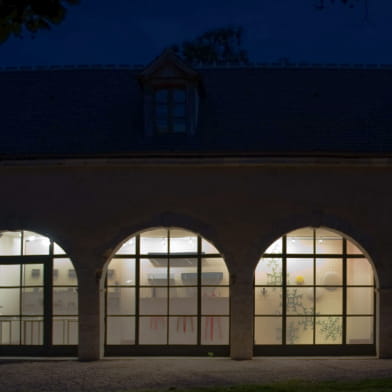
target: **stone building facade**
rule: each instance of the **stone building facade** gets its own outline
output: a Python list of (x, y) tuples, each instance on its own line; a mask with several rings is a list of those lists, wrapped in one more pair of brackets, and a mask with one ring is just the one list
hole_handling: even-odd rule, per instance
[(383, 358), (392, 356), (392, 265), (390, 261), (391, 174), (391, 70), (383, 69), (268, 67), (190, 69), (171, 53), (165, 52), (144, 69), (7, 70), (0, 73), (3, 123), (0, 170), (1, 187), (0, 236), (0, 331), (2, 355), (78, 355), (81, 360), (95, 360), (107, 355), (229, 355), (234, 359), (248, 359), (255, 355), (376, 355)]

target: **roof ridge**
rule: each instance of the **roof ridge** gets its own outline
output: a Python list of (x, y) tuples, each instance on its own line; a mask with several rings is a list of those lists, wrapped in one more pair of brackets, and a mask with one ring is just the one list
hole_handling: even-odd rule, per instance
[[(377, 69), (392, 69), (392, 64), (375, 63), (373, 64), (363, 64), (357, 63), (353, 64), (345, 63), (325, 63), (303, 62), (291, 62), (284, 60), (283, 61), (271, 62), (259, 62), (247, 64), (240, 64), (236, 65), (230, 64), (223, 64), (201, 65), (193, 66), (194, 70), (213, 69), (266, 69), (270, 68), (289, 69), (300, 69), (304, 68), (309, 69)], [(74, 65), (50, 65), (44, 66), (40, 65), (26, 66), (6, 66), (0, 67), (0, 72), (15, 71), (44, 71), (73, 70), (110, 70), (114, 69), (119, 70), (141, 70), (145, 68), (145, 65), (139, 64), (132, 65), (132, 64), (78, 64)]]
[(334, 69), (392, 69), (392, 64), (385, 64), (381, 63), (377, 64), (363, 64), (357, 63), (353, 64), (347, 63), (325, 63), (303, 62), (259, 62), (253, 63), (246, 65), (226, 65), (222, 64), (203, 66), (194, 66), (195, 69), (223, 69), (227, 68), (231, 69), (236, 68), (286, 68), (290, 69), (295, 68), (311, 68)]
[(74, 65), (43, 65), (21, 66), (6, 66), (0, 67), (0, 72), (9, 71), (47, 71), (70, 70), (97, 70), (116, 69), (139, 70), (143, 69), (145, 65), (135, 64), (137, 65), (125, 64), (95, 64), (91, 65), (87, 64), (78, 64)]

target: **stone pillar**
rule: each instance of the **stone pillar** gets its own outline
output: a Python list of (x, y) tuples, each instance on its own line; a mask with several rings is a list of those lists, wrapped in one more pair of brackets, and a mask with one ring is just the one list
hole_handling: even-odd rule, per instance
[(392, 358), (392, 288), (379, 288), (378, 291), (378, 325), (377, 348), (378, 358)]
[(79, 360), (84, 361), (92, 361), (100, 359), (103, 354), (103, 326), (102, 307), (103, 287), (101, 290), (101, 273), (93, 268), (84, 268), (78, 270), (79, 296), (79, 347), (78, 352)]
[(230, 290), (231, 304), (230, 314), (231, 316), (231, 323), (230, 327), (231, 337), (230, 342), (231, 346), (230, 351), (231, 358), (235, 360), (242, 360), (251, 359), (253, 355), (253, 347), (254, 343), (253, 339), (254, 313), (253, 297), (254, 293), (253, 282), (253, 270), (251, 271), (244, 264), (243, 268), (236, 268), (236, 271), (232, 270), (231, 273), (231, 286)]

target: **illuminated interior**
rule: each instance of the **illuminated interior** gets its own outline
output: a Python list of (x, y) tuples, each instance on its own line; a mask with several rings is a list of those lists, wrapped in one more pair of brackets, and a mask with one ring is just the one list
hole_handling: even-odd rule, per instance
[(2, 231), (0, 235), (0, 345), (5, 346), (59, 346), (76, 345), (78, 341), (78, 312), (77, 279), (75, 271), (71, 261), (64, 252), (57, 244), (46, 237), (30, 231)]
[(334, 232), (325, 229), (303, 228), (292, 232), (280, 238), (268, 248), (258, 264), (255, 273), (255, 345), (359, 345), (374, 344), (375, 312), (374, 277), (371, 264), (361, 250), (349, 240)]
[(107, 270), (106, 291), (106, 345), (229, 345), (229, 275), (224, 260), (214, 246), (196, 234), (182, 229), (172, 228), (158, 228), (141, 233), (125, 242), (111, 261)]

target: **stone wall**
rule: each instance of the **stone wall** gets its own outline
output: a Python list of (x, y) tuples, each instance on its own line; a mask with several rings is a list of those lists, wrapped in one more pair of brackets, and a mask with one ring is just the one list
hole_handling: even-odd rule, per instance
[(392, 287), (392, 264), (390, 260), (390, 218), (392, 214), (392, 166), (388, 163), (324, 162), (235, 162), (221, 160), (217, 162), (171, 162), (146, 160), (136, 163), (131, 161), (113, 162), (43, 162), (2, 165), (0, 169), (1, 190), (0, 230), (30, 230), (47, 236), (63, 247), (74, 263), (79, 278), (80, 335), (79, 356), (85, 360), (97, 359), (102, 355), (103, 341), (103, 278), (108, 261), (124, 240), (141, 230), (162, 226), (181, 227), (198, 233), (214, 244), (225, 258), (231, 277), (231, 354), (234, 359), (251, 358), (253, 348), (253, 274), (260, 257), (269, 244), (282, 235), (296, 228), (307, 226), (323, 226), (339, 231), (361, 247), (374, 265), (378, 290), (378, 356), (392, 357), (392, 303), (390, 299)]

